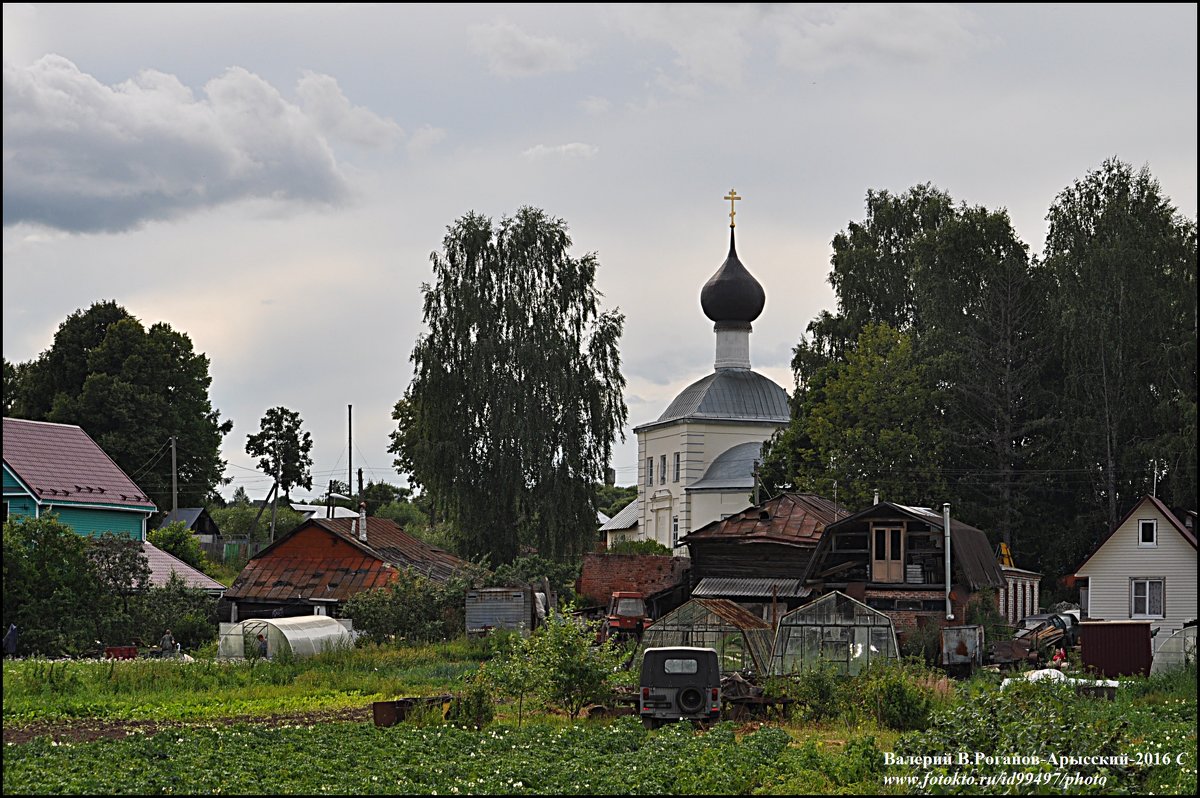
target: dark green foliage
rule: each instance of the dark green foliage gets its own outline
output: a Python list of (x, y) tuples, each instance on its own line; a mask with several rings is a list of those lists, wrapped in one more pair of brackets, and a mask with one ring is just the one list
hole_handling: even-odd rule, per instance
[(188, 649), (212, 640), (217, 633), (216, 600), (199, 590), (190, 588), (176, 575), (160, 589), (149, 585), (149, 570), (139, 542), (108, 533), (95, 538), (83, 538), (48, 514), (36, 519), (30, 518), (7, 522), (4, 527), (4, 617), (20, 628), (20, 654), (66, 655), (99, 654), (103, 645), (127, 645), (140, 639), (145, 645), (157, 640), (166, 628), (172, 628), (175, 639)]
[(930, 665), (939, 664), (941, 656), (941, 628), (935, 623), (928, 623), (904, 630), (900, 638), (900, 652), (903, 657), (911, 657), (919, 659)]
[(968, 625), (980, 625), (984, 627), (985, 640), (989, 642), (1010, 639), (1013, 633), (1013, 629), (1008, 623), (1007, 618), (999, 611), (995, 591), (990, 588), (984, 588), (973, 595), (966, 607), (964, 623)]
[[(1031, 258), (1005, 211), (955, 203), (947, 194), (925, 183), (898, 195), (868, 190), (865, 219), (835, 236), (829, 279), (837, 295), (837, 312), (822, 311), (794, 350), (793, 420), (766, 447), (761, 475), (769, 494), (788, 489), (815, 490), (850, 507), (862, 510), (878, 487), (882, 499), (905, 504), (952, 504), (955, 516), (1010, 544), (1018, 565), (1045, 573), (1044, 593), (1054, 593), (1054, 577), (1071, 571), (1139, 497), (1151, 492), (1156, 466), (1159, 472), (1158, 497), (1174, 509), (1196, 506), (1197, 268), (1195, 220), (1183, 219), (1149, 172), (1112, 159), (1060, 193), (1050, 207), (1043, 259)], [(887, 325), (904, 339), (911, 370), (897, 371), (902, 362), (887, 356), (865, 369), (862, 336), (874, 325)], [(881, 451), (896, 458), (880, 469)]]
[(594, 484), (601, 481), (626, 417), (618, 346), (624, 318), (616, 311), (601, 311), (595, 285), (596, 256), (571, 257), (566, 223), (526, 206), (498, 223), (471, 212), (448, 227), (442, 251), (431, 254), (435, 282), (423, 287), (426, 330), (413, 349), (414, 379), (392, 414), (398, 423), (390, 450), (397, 455), (396, 465), (431, 497), (437, 518), (449, 519), (462, 542), (459, 550), (469, 557), (486, 556), (496, 566), (513, 560), (524, 543), (551, 559), (562, 560), (586, 550), (596, 539)]
[(495, 714), (495, 704), (487, 681), (477, 673), (464, 677), (463, 687), (455, 696), (446, 715), (446, 719), (454, 724), (476, 729), (483, 729), (493, 721)]
[(155, 529), (149, 530), (147, 534), (147, 539), (151, 544), (190, 565), (202, 571), (207, 565), (205, 555), (196, 535), (181, 521), (175, 521)]
[(806, 721), (824, 721), (838, 716), (842, 710), (843, 701), (842, 688), (846, 678), (831, 667), (817, 667), (805, 671), (793, 678), (793, 683), (787, 693), (791, 697), (796, 701), (793, 712)]
[(852, 692), (853, 700), (865, 713), (883, 727), (900, 731), (922, 729), (928, 725), (935, 702), (930, 687), (922, 681), (929, 678), (928, 672), (896, 665), (872, 666), (857, 678)]
[[(232, 503), (227, 507), (221, 508), (210, 505), (207, 510), (226, 540), (248, 540), (266, 542), (269, 538), (270, 514), (272, 510), (268, 507), (260, 513), (260, 508), (250, 504)], [(303, 522), (304, 516), (281, 503), (276, 509), (276, 538), (298, 526)]]
[(265, 474), (278, 482), (278, 494), (290, 498), (290, 488), (296, 486), (311, 489), (312, 485), (310, 451), (312, 447), (311, 434), (302, 429), (302, 421), (298, 413), (283, 407), (276, 407), (268, 410), (260, 422), (260, 431), (256, 434), (248, 435), (245, 450), (251, 457), (259, 457), (258, 467)]
[(772, 439), (764, 456), (764, 470), (774, 491), (782, 485), (832, 498), (849, 507), (869, 506), (875, 488), (892, 500), (916, 504), (934, 502), (944, 491), (940, 470), (943, 434), (926, 378), (926, 367), (915, 352), (912, 337), (883, 324), (868, 323), (843, 361), (828, 364), (813, 377), (803, 403), (795, 412), (791, 424)]
[(552, 561), (537, 555), (526, 555), (498, 567), (487, 580), (486, 586), (511, 586), (538, 585), (544, 576), (548, 581), (552, 592), (560, 602), (569, 602), (574, 600), (574, 587), (580, 571), (580, 562), (568, 563)]
[(171, 507), (171, 462), (168, 438), (177, 437), (179, 506), (198, 506), (222, 482), (225, 463), (220, 457), (221, 438), (232, 429), (232, 421), (221, 422), (209, 399), (209, 359), (195, 350), (189, 337), (160, 322), (148, 328), (111, 300), (71, 314), (59, 327), (51, 347), (32, 362), (17, 367), (17, 385), (11, 411), (16, 417), (79, 425), (122, 467), (159, 507)]
[(92, 650), (99, 620), (96, 599), (104, 589), (89, 555), (88, 541), (60, 522), (55, 514), (49, 513), (40, 517), (6, 521), (3, 528), (3, 615), (6, 623), (15, 623), (19, 629), (19, 655), (39, 653), (55, 656)]
[(598, 485), (596, 489), (598, 510), (610, 518), (614, 517), (617, 513), (637, 497), (637, 486), (631, 486), (623, 487), (619, 486)]
[(657, 541), (648, 539), (634, 541), (629, 540), (622, 541), (612, 546), (608, 551), (613, 554), (663, 555), (672, 555), (671, 550)]
[(411, 569), (405, 569), (388, 585), (359, 593), (347, 601), (343, 609), (344, 615), (354, 621), (355, 628), (373, 642), (400, 641), (419, 641), (424, 642), (451, 639), (460, 635), (465, 627), (465, 599), (468, 586), (480, 575), (475, 573), (460, 575), (442, 584)]

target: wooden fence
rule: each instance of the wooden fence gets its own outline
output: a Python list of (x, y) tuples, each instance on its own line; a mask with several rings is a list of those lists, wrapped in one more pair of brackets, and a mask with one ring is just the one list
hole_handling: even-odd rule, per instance
[(243, 562), (270, 544), (260, 541), (252, 541), (244, 539), (223, 539), (219, 538), (212, 542), (201, 542), (201, 547), (208, 558), (213, 561), (222, 563)]

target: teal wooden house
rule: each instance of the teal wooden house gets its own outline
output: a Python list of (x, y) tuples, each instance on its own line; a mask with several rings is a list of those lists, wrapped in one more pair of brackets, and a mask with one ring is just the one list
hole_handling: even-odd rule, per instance
[(56, 513), (61, 521), (82, 535), (96, 536), (108, 531), (138, 540), (146, 540), (147, 520), (157, 510), (156, 506), (122, 469), (108, 456), (81, 427), (73, 425), (3, 418), (3, 500), (6, 520)]

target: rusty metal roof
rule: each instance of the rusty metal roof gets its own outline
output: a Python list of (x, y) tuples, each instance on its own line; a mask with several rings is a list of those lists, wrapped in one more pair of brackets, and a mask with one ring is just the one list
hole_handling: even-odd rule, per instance
[(726, 599), (716, 598), (701, 598), (692, 600), (723, 620), (740, 629), (770, 629), (769, 624), (734, 602)]
[(3, 418), (3, 460), (28, 488), (39, 503), (75, 503), (111, 506), (144, 512), (154, 512), (157, 508), (144, 492), (83, 429), (76, 425)]
[[(407, 533), (391, 520), (384, 518), (368, 518), (366, 548), (387, 563), (400, 567), (410, 567), (438, 581), (446, 581), (458, 572), (471, 564), (444, 550), (427, 543)], [(363, 547), (363, 542), (358, 539), (353, 530), (358, 519), (344, 518), (312, 518), (309, 523), (314, 523), (356, 545)]]
[(848, 511), (836, 503), (815, 494), (786, 493), (722, 520), (712, 522), (681, 538), (680, 544), (714, 541), (737, 543), (771, 542), (815, 547), (827, 526), (849, 515)]
[(300, 557), (269, 557), (252, 559), (239, 574), (233, 585), (225, 594), (227, 598), (265, 602), (283, 602), (312, 599), (333, 599), (344, 601), (365, 590), (385, 585), (397, 576), (398, 571), (375, 557), (364, 554), (362, 556), (320, 560)]
[[(247, 564), (225, 595), (231, 599), (278, 602), (317, 598), (345, 600), (362, 591), (382, 586), (396, 577), (400, 568), (411, 568), (437, 581), (445, 581), (470, 563), (408, 534), (388, 518), (367, 518), (367, 542), (362, 541), (351, 531), (358, 518), (314, 518), (307, 520), (255, 555)], [(284, 556), (274, 553), (284, 541), (313, 525), (353, 546), (359, 554), (332, 558), (328, 557)]]

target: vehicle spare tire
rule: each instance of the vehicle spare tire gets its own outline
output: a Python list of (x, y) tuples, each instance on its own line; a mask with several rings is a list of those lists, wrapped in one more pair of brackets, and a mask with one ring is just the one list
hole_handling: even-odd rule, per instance
[(685, 712), (692, 713), (700, 711), (703, 707), (704, 701), (704, 697), (703, 693), (699, 688), (693, 687), (688, 687), (681, 690), (678, 695), (678, 702), (681, 709)]

